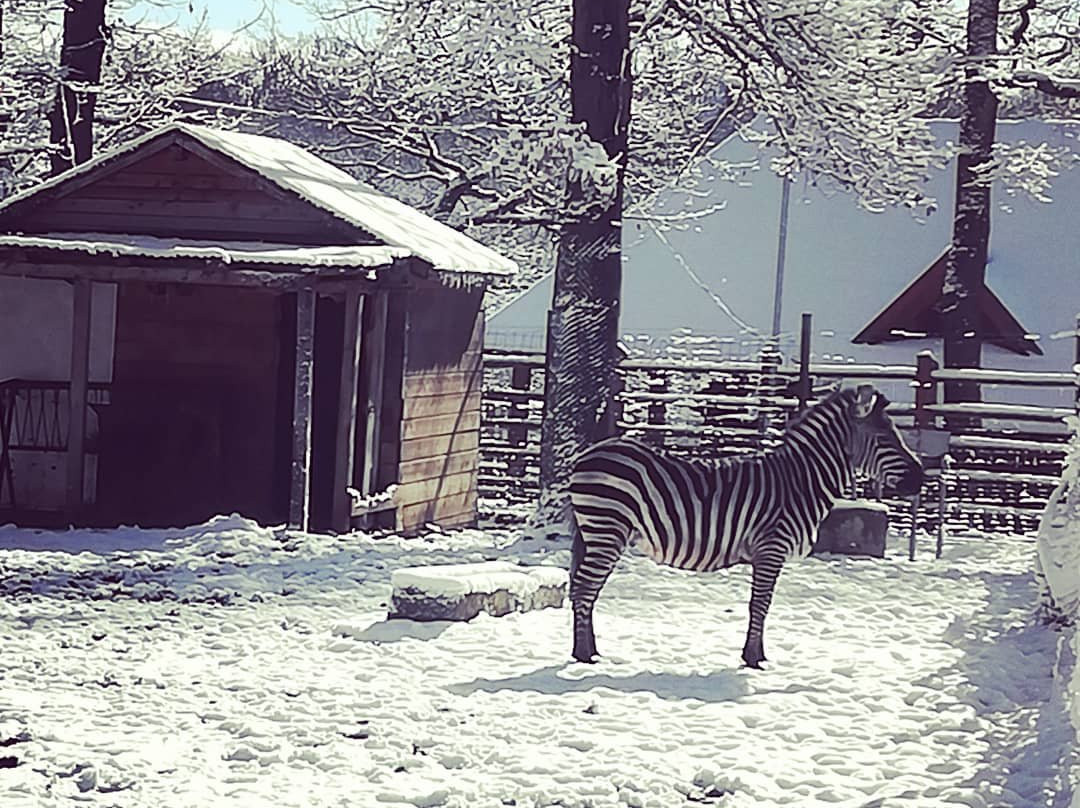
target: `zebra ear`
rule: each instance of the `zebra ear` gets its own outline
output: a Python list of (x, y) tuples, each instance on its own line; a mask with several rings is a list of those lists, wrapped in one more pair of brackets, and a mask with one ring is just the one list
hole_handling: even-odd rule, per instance
[(874, 410), (879, 396), (871, 384), (858, 385), (854, 411), (855, 417), (860, 418), (867, 418)]

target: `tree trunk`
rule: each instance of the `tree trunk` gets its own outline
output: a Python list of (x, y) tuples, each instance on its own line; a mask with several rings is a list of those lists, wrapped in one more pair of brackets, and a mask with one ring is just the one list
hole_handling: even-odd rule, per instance
[(51, 153), (51, 174), (55, 175), (91, 158), (93, 145), (93, 126), (96, 95), (92, 88), (99, 84), (106, 37), (105, 14), (106, 0), (68, 0), (65, 4), (62, 47), (60, 58), (60, 81), (53, 106), (49, 113)]
[(586, 124), (586, 133), (619, 165), (614, 190), (598, 201), (583, 159), (568, 172), (567, 205), (570, 221), (562, 228), (556, 264), (553, 299), (548, 317), (545, 404), (541, 435), (542, 512), (557, 520), (565, 505), (565, 489), (573, 457), (592, 442), (613, 432), (621, 268), (621, 217), (631, 93), (629, 55), (628, 0), (575, 0), (571, 62), (572, 119)]
[[(944, 339), (944, 366), (948, 368), (978, 368), (981, 364), (981, 348), (986, 336), (979, 312), (979, 303), (984, 285), (990, 233), (991, 184), (977, 172), (990, 166), (994, 141), (998, 100), (987, 81), (976, 79), (982, 61), (997, 51), (998, 0), (969, 0), (967, 30), (968, 80), (965, 86), (959, 138), (960, 151), (957, 167), (954, 228), (939, 308)], [(979, 385), (970, 382), (945, 382), (945, 402), (980, 401)], [(970, 419), (952, 418), (952, 422), (970, 423)]]

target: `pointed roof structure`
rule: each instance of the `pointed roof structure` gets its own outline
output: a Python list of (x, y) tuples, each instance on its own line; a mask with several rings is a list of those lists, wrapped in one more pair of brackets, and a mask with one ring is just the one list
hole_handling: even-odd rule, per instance
[[(855, 344), (877, 344), (912, 339), (943, 336), (940, 317), (934, 308), (941, 297), (948, 254), (947, 248), (941, 255), (878, 314), (851, 340)], [(979, 294), (980, 330), (986, 342), (1022, 356), (1043, 355), (1036, 336), (1030, 334), (992, 290), (984, 285)]]
[(174, 145), (208, 161), (255, 176), (278, 195), (284, 195), (337, 223), (338, 244), (373, 245), (400, 249), (431, 264), (438, 271), (498, 276), (515, 273), (517, 264), (458, 231), (381, 192), (300, 147), (283, 139), (210, 128), (186, 123), (174, 123), (137, 138), (9, 198), (0, 205), (0, 228), (9, 223), (18, 226), (27, 212), (39, 210), (114, 173), (126, 165), (151, 158), (154, 154)]

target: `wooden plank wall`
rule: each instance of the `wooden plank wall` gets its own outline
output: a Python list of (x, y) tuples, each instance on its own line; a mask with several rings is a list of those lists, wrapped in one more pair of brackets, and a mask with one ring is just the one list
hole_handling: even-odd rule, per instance
[(346, 226), (330, 215), (283, 191), (270, 190), (257, 174), (223, 157), (221, 166), (174, 144), (22, 215), (11, 226), (26, 233), (65, 232), (135, 233), (164, 237), (223, 240), (261, 240), (302, 244), (351, 243), (355, 238), (343, 242)]
[(479, 433), (483, 365), (482, 356), (484, 326), (482, 290), (452, 289), (432, 284), (410, 295), (403, 391), (398, 500), (398, 528), (408, 533), (431, 521), (448, 527), (472, 524), (476, 518)]

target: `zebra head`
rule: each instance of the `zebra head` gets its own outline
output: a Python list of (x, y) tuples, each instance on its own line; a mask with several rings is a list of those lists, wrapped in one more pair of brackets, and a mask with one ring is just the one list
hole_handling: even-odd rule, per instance
[(859, 385), (854, 399), (852, 412), (853, 428), (849, 448), (849, 454), (852, 470), (857, 474), (863, 475), (881, 483), (885, 493), (903, 496), (915, 495), (920, 489), (923, 481), (923, 470), (920, 462), (903, 441), (895, 425), (885, 411), (889, 400), (870, 385)]

